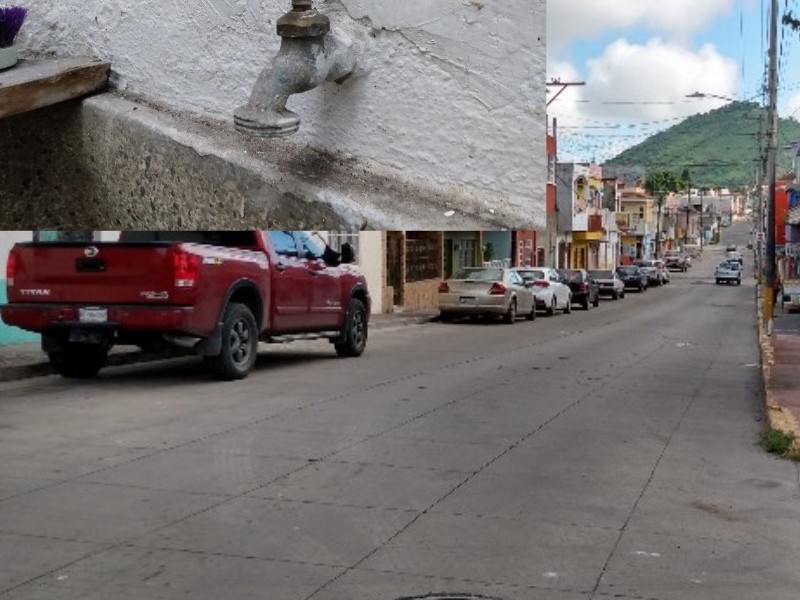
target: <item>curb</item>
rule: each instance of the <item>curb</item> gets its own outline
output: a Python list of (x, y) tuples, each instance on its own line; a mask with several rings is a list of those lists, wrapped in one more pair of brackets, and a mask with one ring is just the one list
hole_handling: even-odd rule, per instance
[[(159, 353), (146, 353), (139, 351), (113, 352), (109, 355), (108, 366), (112, 367), (125, 366), (183, 357), (196, 356), (190, 352), (176, 350)], [(43, 359), (37, 362), (24, 365), (12, 366), (0, 369), (0, 383), (8, 382), (57, 374), (43, 354)], [(381, 319), (371, 323), (369, 328), (374, 331), (397, 327), (434, 322), (439, 320), (439, 315), (423, 315)]]
[[(109, 355), (107, 366), (112, 367), (124, 366), (182, 357), (192, 356), (192, 354), (177, 351), (161, 353), (144, 353), (139, 351), (113, 353)], [(51, 375), (57, 374), (48, 361), (43, 360), (40, 362), (24, 365), (8, 367), (0, 371), (0, 382), (7, 382)]]
[(762, 380), (765, 397), (765, 407), (768, 427), (794, 436), (794, 441), (784, 456), (800, 461), (800, 425), (790, 411), (775, 401), (771, 385), (772, 380), (771, 375), (772, 366), (774, 362), (774, 350), (771, 337), (764, 331), (763, 316), (763, 299), (758, 289), (757, 304), (757, 324), (761, 357)]

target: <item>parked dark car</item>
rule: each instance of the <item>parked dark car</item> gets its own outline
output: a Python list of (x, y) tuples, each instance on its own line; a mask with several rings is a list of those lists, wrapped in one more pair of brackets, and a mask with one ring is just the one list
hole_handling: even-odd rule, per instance
[(572, 292), (572, 303), (579, 304), (586, 310), (591, 306), (597, 307), (599, 304), (599, 287), (597, 283), (589, 274), (586, 270), (582, 269), (569, 270), (565, 269), (559, 269), (558, 272), (562, 279), (562, 282), (569, 286)]
[(639, 267), (631, 265), (621, 266), (617, 268), (617, 273), (622, 281), (626, 290), (631, 289), (642, 292), (648, 288), (648, 278), (646, 273), (642, 271)]

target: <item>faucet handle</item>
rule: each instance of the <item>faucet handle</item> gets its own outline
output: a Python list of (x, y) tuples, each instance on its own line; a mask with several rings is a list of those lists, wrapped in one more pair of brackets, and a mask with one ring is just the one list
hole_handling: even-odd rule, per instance
[(330, 31), (330, 19), (313, 8), (312, 0), (292, 0), (292, 10), (279, 18), (277, 22), (277, 32), (279, 36), (286, 38), (306, 38), (323, 36)]

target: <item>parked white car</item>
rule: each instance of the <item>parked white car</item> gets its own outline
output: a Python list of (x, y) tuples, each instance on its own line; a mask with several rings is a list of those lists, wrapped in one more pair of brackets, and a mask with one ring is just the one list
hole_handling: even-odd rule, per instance
[(556, 270), (548, 267), (519, 267), (515, 270), (531, 288), (534, 293), (537, 309), (543, 310), (549, 315), (553, 315), (560, 309), (566, 314), (571, 313), (572, 299), (572, 292), (568, 285), (563, 283), (560, 276)]

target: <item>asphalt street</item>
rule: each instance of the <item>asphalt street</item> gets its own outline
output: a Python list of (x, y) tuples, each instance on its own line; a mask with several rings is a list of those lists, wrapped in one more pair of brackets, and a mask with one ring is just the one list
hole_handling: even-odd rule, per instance
[[(326, 343), (263, 347), (255, 373), (240, 383), (209, 381), (194, 358), (108, 369), (94, 382), (67, 381), (54, 376), (0, 384), (0, 600), (133, 600), (150, 599), (389, 600), (434, 594), (458, 600), (479, 596), (513, 600), (641, 599), (788, 600), (800, 594), (800, 477), (797, 464), (765, 454), (757, 444), (764, 423), (755, 318), (755, 282), (749, 275), (741, 286), (715, 286), (712, 272), (724, 249), (713, 245), (688, 273), (675, 273), (671, 284), (582, 311), (510, 325), (480, 322), (410, 325), (376, 331), (361, 359), (339, 360)], [(744, 224), (722, 241), (745, 242)]]

